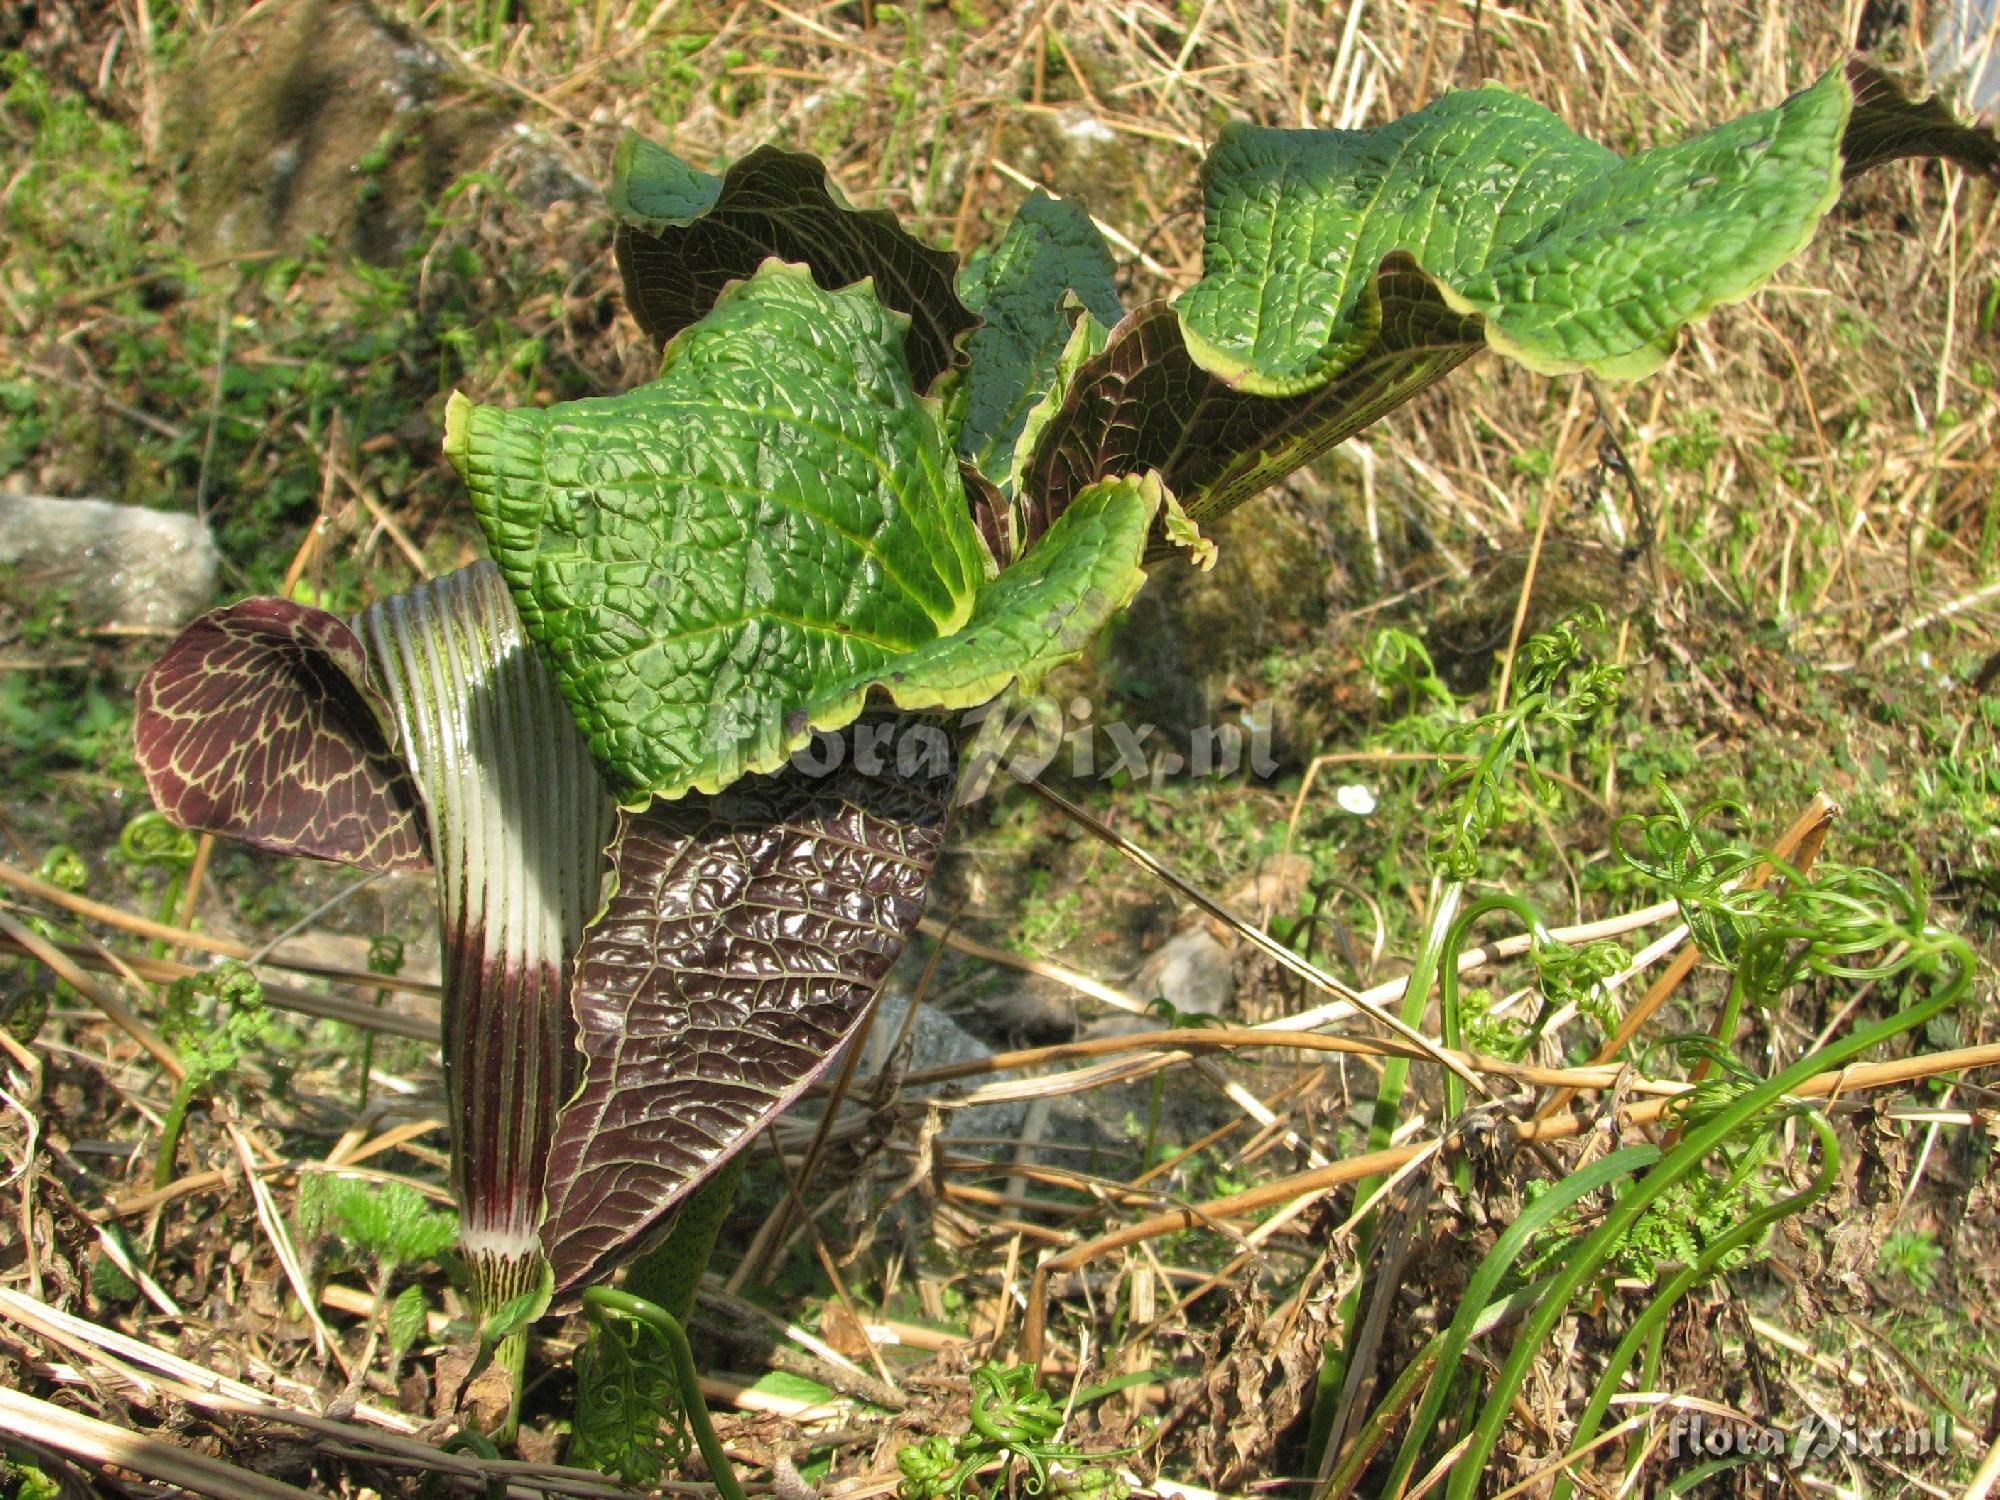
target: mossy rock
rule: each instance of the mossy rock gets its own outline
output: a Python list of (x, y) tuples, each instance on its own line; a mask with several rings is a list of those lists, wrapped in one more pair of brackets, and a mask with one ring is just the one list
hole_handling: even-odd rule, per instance
[(185, 164), (186, 249), (200, 257), (219, 257), (263, 250), (304, 251), (316, 237), (337, 254), (389, 265), (420, 241), (428, 209), (457, 179), (484, 166), (515, 131), (508, 103), (450, 64), (418, 34), (360, 0), (268, 0), (200, 46), (179, 68), (171, 82), (163, 140)]
[[(1505, 547), (1475, 560), (1472, 578), (1441, 601), (1425, 634), (1440, 676), (1458, 693), (1477, 693), (1490, 684), (1513, 631), (1514, 619), (1533, 549), (1531, 535), (1507, 538)], [(1550, 536), (1545, 541), (1537, 564), (1521, 639), (1547, 631), (1578, 610), (1597, 604), (1612, 621), (1638, 607), (1644, 594), (1640, 563), (1635, 557), (1599, 543)]]
[[(1155, 724), (1168, 744), (1185, 747), (1198, 731), (1256, 712), (1273, 720), (1272, 748), (1283, 761), (1310, 755), (1323, 728), (1319, 715), (1293, 691), (1300, 664), (1310, 659), (1348, 580), (1335, 555), (1328, 496), (1292, 484), (1225, 518), (1209, 532), (1217, 547), (1216, 566), (1206, 574), (1174, 558), (1154, 564), (1148, 584), (1116, 627), (1097, 691), (1098, 702), (1117, 705), (1122, 718)], [(1335, 464), (1325, 470), (1345, 478)]]

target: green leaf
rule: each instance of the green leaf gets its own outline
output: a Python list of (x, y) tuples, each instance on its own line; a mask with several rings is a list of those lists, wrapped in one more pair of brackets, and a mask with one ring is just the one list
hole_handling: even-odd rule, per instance
[(186, 1071), (181, 1085), (191, 1092), (206, 1087), (212, 1080), (234, 1069), (246, 1053), (267, 1036), (272, 1022), (261, 983), (248, 966), (231, 960), (223, 966), (173, 981), (168, 988), (160, 1030), (173, 1043)]
[(1033, 550), (981, 589), (971, 618), (961, 630), (905, 657), (885, 674), (862, 673), (825, 691), (814, 700), (840, 705), (824, 719), (814, 710), (810, 722), (827, 729), (852, 720), (869, 686), (881, 687), (903, 709), (960, 709), (986, 702), (1017, 681), (1031, 690), (1051, 669), (1078, 656), (1109, 620), (1130, 601), (1146, 578), (1139, 562), (1149, 528), (1165, 496), (1156, 476), (1148, 474), (1098, 483), (1085, 489)]
[(826, 293), (798, 267), (769, 262), (669, 346), (661, 378), (624, 396), (509, 412), (455, 399), (447, 414), (446, 451), (463, 477), (528, 630), (544, 648), (593, 754), (626, 802), (720, 790), (745, 773), (774, 771), (817, 730), (850, 724), (876, 687), (904, 709), (967, 708), (1074, 655), (1140, 584), (1140, 547), (1161, 493), (1152, 479), (1106, 484), (1049, 543), (991, 581), (960, 477), (932, 405), (911, 393), (898, 336), (901, 322), (864, 288)]
[(1202, 533), (1197, 523), (1189, 517), (1176, 498), (1168, 494), (1162, 521), (1162, 534), (1168, 544), (1187, 553), (1189, 562), (1203, 572), (1212, 571), (1219, 555), (1216, 543)]
[(809, 1404), (831, 1403), (839, 1399), (838, 1394), (830, 1388), (814, 1380), (782, 1370), (767, 1370), (752, 1383), (748, 1390), (787, 1401)]
[[(1008, 513), (1007, 552), (999, 555), (1013, 556), (1043, 535), (1080, 486), (1071, 483), (1060, 491), (1060, 506), (1052, 504), (1055, 498), (1044, 476), (1031, 480), (1027, 474), (1034, 458), (1042, 453), (1044, 431), (1070, 411), (1069, 396), (1082, 369), (1105, 351), (1113, 330), (1089, 315), (1079, 318), (1057, 363), (1046, 393), (1027, 415), (1012, 454), (1011, 503)], [(1061, 458), (1052, 447), (1050, 463), (1060, 463)]]
[(91, 1295), (99, 1301), (117, 1304), (126, 1304), (136, 1301), (140, 1295), (140, 1288), (104, 1250), (97, 1250), (89, 1263), (89, 1284)]
[(404, 1289), (391, 1303), (386, 1319), (390, 1363), (397, 1364), (406, 1352), (424, 1340), (428, 1332), (428, 1305), (423, 1288), (414, 1284)]
[(327, 1210), (341, 1223), (347, 1236), (381, 1265), (392, 1266), (412, 1265), (436, 1258), (452, 1245), (459, 1229), (455, 1214), (429, 1208), (421, 1193), (401, 1182), (377, 1182), (328, 1176), (322, 1190)]
[(10, 1451), (0, 1454), (0, 1480), (10, 1486), (13, 1500), (62, 1500), (69, 1492), (62, 1483), (51, 1477), (28, 1458)]
[(294, 1197), (292, 1220), (296, 1237), (308, 1241), (316, 1241), (326, 1229), (328, 1217), (332, 1214), (333, 1183), (336, 1179), (317, 1171), (300, 1173)]
[(965, 344), (971, 362), (962, 388), (962, 409), (956, 437), (959, 454), (1005, 491), (1012, 489), (1014, 448), (1029, 415), (1055, 385), (1060, 359), (1072, 336), (1073, 304), (1107, 331), (1123, 318), (1112, 259), (1088, 214), (1072, 200), (1055, 200), (1038, 191), (1022, 205), (1007, 233), (993, 250), (973, 258), (959, 275), (958, 290), (965, 303), (985, 320)]
[(830, 185), (823, 163), (811, 156), (763, 146), (732, 164), (722, 178), (698, 171), (637, 134), (627, 134), (616, 154), (608, 203), (618, 223), (615, 245), (630, 310), (655, 343), (662, 345), (709, 312), (729, 283), (749, 278), (768, 257), (807, 265), (820, 286), (832, 291), (870, 278), (880, 301), (911, 318), (904, 336), (910, 370), (919, 391), (928, 391), (941, 374), (962, 362), (957, 343), (978, 321), (954, 291), (955, 256), (923, 245), (885, 211), (857, 211)]
[(1672, 353), (1683, 329), (1718, 305), (1750, 296), (1808, 241), (1848, 175), (1899, 155), (1940, 154), (1988, 174), (2000, 173), (2000, 149), (1991, 133), (1957, 126), (1935, 101), (1911, 103), (1880, 73), (1859, 63), (1837, 69), (1786, 102), (1680, 143), (1625, 157), (1573, 134), (1550, 112), (1497, 86), (1451, 93), (1418, 112), (1371, 131), (1297, 131), (1235, 125), (1225, 128), (1204, 169), (1207, 215), (1205, 276), (1172, 308), (1157, 304), (1134, 313), (1077, 375), (1037, 443), (1023, 483), (1032, 540), (1036, 515), (1055, 516), (1084, 484), (1109, 474), (1155, 469), (1197, 523), (1209, 521), (1397, 406), (1487, 346), (1535, 370), (1636, 378), (1654, 371)]

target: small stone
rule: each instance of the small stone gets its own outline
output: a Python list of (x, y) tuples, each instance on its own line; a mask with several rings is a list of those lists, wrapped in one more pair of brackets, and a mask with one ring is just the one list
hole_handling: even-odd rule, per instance
[(102, 501), (0, 493), (0, 605), (10, 614), (24, 615), (54, 609), (68, 629), (170, 634), (211, 605), (217, 582), (220, 555), (206, 527), (194, 516)]
[[(1135, 997), (1145, 1001), (1164, 1000), (1177, 1012), (1186, 1015), (1225, 1015), (1235, 999), (1235, 959), (1240, 943), (1235, 931), (1200, 912), (1185, 913), (1166, 942), (1149, 956), (1126, 986)], [(1251, 923), (1264, 923), (1268, 913), (1293, 911), (1312, 876), (1311, 862), (1293, 853), (1266, 859), (1249, 877), (1226, 895), (1224, 904)], [(1130, 1027), (1126, 1017), (1110, 1017), (1089, 1030), (1091, 1035), (1121, 1034)]]
[[(1217, 937), (1207, 922), (1197, 922), (1182, 927), (1148, 958), (1130, 986), (1136, 997), (1148, 1000), (1163, 999), (1180, 1014), (1221, 1015), (1234, 997), (1233, 944)], [(1168, 1024), (1159, 1017), (1144, 1018), (1147, 1027)]]

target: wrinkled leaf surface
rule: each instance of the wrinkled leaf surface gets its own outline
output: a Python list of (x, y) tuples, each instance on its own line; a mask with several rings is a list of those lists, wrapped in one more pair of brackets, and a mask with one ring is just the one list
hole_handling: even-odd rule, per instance
[(661, 379), (622, 396), (517, 412), (453, 402), (446, 439), (530, 632), (544, 647), (592, 751), (626, 802), (720, 790), (745, 772), (772, 772), (816, 730), (849, 724), (876, 687), (907, 709), (968, 707), (1075, 654), (1139, 585), (1138, 556), (1160, 493), (1154, 481), (1122, 480), (1091, 493), (1074, 521), (997, 578), (975, 529), (957, 462), (946, 446), (935, 405), (911, 393), (894, 318), (863, 288), (826, 293), (799, 268), (769, 262), (669, 346)]
[(1037, 442), (1022, 485), (1030, 511), (1026, 534), (1061, 512), (1081, 486), (1110, 473), (1153, 468), (1199, 522), (1226, 511), (1410, 397), (1480, 348), (1490, 347), (1536, 370), (1635, 378), (1654, 371), (1671, 353), (1683, 328), (1719, 304), (1749, 296), (1808, 241), (1848, 174), (1899, 155), (1942, 154), (1989, 174), (2000, 167), (1993, 135), (1958, 127), (1935, 102), (1912, 103), (1870, 66), (1852, 63), (1783, 103), (1680, 143), (1624, 157), (1574, 134), (1552, 113), (1497, 86), (1450, 93), (1423, 110), (1371, 131), (1319, 131), (1227, 126), (1206, 165), (1206, 274), (1175, 306), (1140, 309), (1079, 372)]
[(582, 1088), (561, 1116), (550, 1161), (543, 1238), (554, 1266), (558, 1300), (571, 1296), (662, 1231), (677, 1205), (697, 1183), (787, 1105), (831, 1062), (915, 927), (942, 842), (956, 765), (950, 742), (939, 723), (907, 717), (863, 720), (814, 747), (825, 775), (792, 766), (775, 775), (746, 777), (718, 796), (699, 794), (621, 814), (612, 850), (617, 885), (606, 910), (591, 928), (577, 967), (575, 1004), (585, 1062)]
[(956, 441), (960, 455), (1004, 490), (1012, 489), (1014, 448), (1032, 411), (1051, 389), (1076, 316), (1088, 315), (1108, 331), (1124, 316), (1110, 254), (1088, 214), (1073, 200), (1057, 200), (1037, 191), (1022, 205), (1007, 233), (992, 250), (973, 258), (959, 276), (959, 291), (966, 304), (986, 321), (966, 341), (970, 364), (965, 380)]

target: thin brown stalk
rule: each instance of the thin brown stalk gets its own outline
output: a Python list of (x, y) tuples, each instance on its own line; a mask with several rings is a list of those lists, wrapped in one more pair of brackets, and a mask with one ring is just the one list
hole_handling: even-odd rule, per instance
[(253, 961), (316, 977), (376, 989), (386, 988), (431, 995), (440, 993), (437, 982), (373, 974), (369, 972), (272, 954), (259, 958), (259, 949), (231, 940), (148, 919), (64, 890), (12, 865), (0, 861), (0, 883), (78, 916), (99, 922), (146, 939), (244, 961)]
[(1520, 643), (1524, 631), (1551, 515), (1555, 502), (1552, 485), (1544, 483), (1536, 523), (1510, 629), (1509, 639), (1503, 656), (1500, 679), (1495, 692), (1495, 713), (1503, 711), (1507, 705)]
[[(1129, 1053), (1161, 1052), (1160, 1062), (1174, 1063), (1201, 1052), (1233, 1052), (1246, 1047), (1283, 1047), (1304, 1051), (1436, 1061), (1426, 1049), (1392, 1040), (1344, 1037), (1317, 1032), (1219, 1026), (1178, 1028), (1050, 1045), (996, 1054), (909, 1073), (904, 1080), (908, 1085), (923, 1086), (991, 1073)], [(1602, 1089), (1615, 1086), (1620, 1069), (1609, 1066), (1565, 1070), (1518, 1063), (1443, 1047), (1438, 1052), (1458, 1068), (1544, 1086)], [(1640, 1079), (1626, 1085), (1639, 1091), (1680, 1092), (1686, 1086), (1671, 1082)]]
[(251, 1471), (5, 1388), (0, 1388), (0, 1424), (19, 1440), (38, 1443), (86, 1463), (124, 1470), (217, 1500), (311, 1500), (310, 1493)]
[[(1674, 901), (1666, 901), (1617, 916), (1547, 930), (1546, 938), (1567, 945), (1577, 945), (1637, 930), (1676, 916), (1679, 908)], [(1456, 968), (1461, 975), (1486, 967), (1502, 959), (1526, 953), (1535, 945), (1535, 935), (1522, 931), (1460, 952)], [(1354, 1012), (1348, 1002), (1335, 1002), (1261, 1024), (1258, 1029), (1308, 1029), (1341, 1019)], [(1397, 978), (1363, 991), (1361, 998), (1380, 1006), (1398, 1002), (1407, 990), (1407, 978)]]
[(178, 913), (178, 923), (184, 929), (192, 929), (215, 843), (213, 834), (203, 833), (198, 838), (194, 855), (187, 872)]
[[(275, 981), (264, 980), (264, 999), (278, 1008), (422, 1041), (437, 1041), (438, 1029), (434, 1018), (407, 1015), (333, 995), (319, 995)], [(95, 951), (80, 944), (59, 942), (51, 946), (82, 969), (93, 972), (128, 973), (150, 983), (163, 983), (208, 972), (203, 966), (109, 950)], [(29, 955), (29, 950), (0, 930), (0, 951)]]
[[(256, 1165), (253, 1176), (268, 1177), (337, 1168), (342, 1175), (364, 1176), (372, 1179), (399, 1181), (439, 1201), (450, 1202), (449, 1195), (433, 1184), (384, 1172), (349, 1170), (368, 1158), (398, 1147), (416, 1135), (444, 1127), (442, 1120), (411, 1120), (334, 1162), (283, 1159)], [(116, 1201), (93, 1212), (92, 1218), (100, 1222), (141, 1216), (178, 1198), (227, 1186), (231, 1175), (223, 1171), (213, 1170), (187, 1174), (162, 1188), (147, 1190)]]
[[(1224, 1224), (1311, 1192), (1342, 1186), (1372, 1176), (1393, 1172), (1420, 1152), (1459, 1149), (1464, 1137), (1454, 1134), (1379, 1150), (1196, 1205), (1170, 1210), (1100, 1236), (1039, 1265), (1031, 1285), (1023, 1340), (1024, 1358), (1038, 1364), (1043, 1349), (1050, 1279), (1075, 1270), (1101, 1255), (1170, 1233)], [(2000, 1043), (1872, 1064), (1855, 1065), (1815, 1076), (1798, 1086), (1796, 1097), (1835, 1097), (1971, 1068), (2000, 1065)], [(1565, 1114), (1519, 1123), (1518, 1139), (1525, 1143), (1570, 1138), (1587, 1129), (1602, 1128), (1602, 1122)], [(1653, 1099), (1620, 1111), (1615, 1124), (1626, 1129), (1656, 1121), (1673, 1103), (1671, 1098)]]
[(1447, 1057), (1441, 1048), (1392, 1013), (1359, 994), (1196, 887), (1149, 852), (1116, 832), (1095, 816), (1034, 779), (1024, 783), (1033, 794), (1061, 812), (1283, 966), (1317, 988), (1337, 996), (1383, 1026), (1420, 1048), (1426, 1057), (1458, 1074), (1479, 1096), (1491, 1097), (1482, 1079), (1454, 1059)]
[(31, 957), (37, 959), (86, 998), (112, 1022), (137, 1042), (177, 1082), (185, 1076), (185, 1068), (176, 1052), (135, 1013), (100, 987), (59, 949), (6, 912), (0, 910), (0, 933)]

